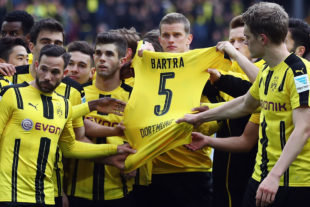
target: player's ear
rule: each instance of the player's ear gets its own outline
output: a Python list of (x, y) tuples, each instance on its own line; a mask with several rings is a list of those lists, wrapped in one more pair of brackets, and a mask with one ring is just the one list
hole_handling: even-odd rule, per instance
[(298, 46), (295, 50), (295, 54), (299, 56), (300, 57), (302, 57), (304, 55), (305, 51), (305, 46)]
[(269, 39), (265, 34), (259, 34), (259, 38), (263, 45), (266, 45), (268, 43)]
[(34, 43), (30, 42), (29, 41), (29, 45), (28, 43), (30, 51), (33, 52), (34, 47)]
[(4, 59), (0, 58), (0, 63), (6, 63), (6, 61)]
[(190, 45), (193, 39), (193, 34), (188, 34), (187, 40), (186, 43), (188, 46)]

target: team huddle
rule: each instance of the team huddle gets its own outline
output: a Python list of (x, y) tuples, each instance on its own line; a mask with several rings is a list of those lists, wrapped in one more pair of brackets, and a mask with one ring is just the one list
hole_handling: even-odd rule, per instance
[(215, 207), (266, 206), (281, 207), (304, 206), (310, 193), (310, 124), (310, 96), (309, 70), (310, 26), (302, 20), (291, 18), (279, 4), (261, 2), (252, 5), (242, 14), (233, 18), (230, 23), (228, 41), (221, 41), (214, 47), (190, 50), (190, 45), (193, 39), (190, 22), (182, 13), (169, 13), (161, 19), (158, 29), (151, 30), (142, 37), (135, 29), (116, 29), (98, 34), (93, 46), (84, 41), (74, 41), (64, 47), (64, 28), (57, 20), (49, 18), (36, 21), (26, 11), (15, 11), (7, 13), (1, 26), (0, 57), (0, 206), (19, 207), (39, 207), (56, 206), (71, 207), (168, 206), (189, 207), (202, 206)]

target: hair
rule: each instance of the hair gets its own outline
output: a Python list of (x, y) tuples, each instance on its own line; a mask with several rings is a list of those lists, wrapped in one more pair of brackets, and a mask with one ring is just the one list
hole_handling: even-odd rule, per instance
[(73, 41), (75, 42), (71, 42), (68, 46), (68, 52), (77, 52), (77, 51), (82, 53), (86, 55), (89, 55), (91, 59), (91, 64), (93, 64), (93, 57), (94, 51), (92, 47), (90, 46), (88, 42), (84, 41)]
[(3, 20), (3, 21), (12, 22), (21, 22), (23, 33), (25, 35), (27, 35), (30, 31), (34, 24), (34, 19), (30, 14), (25, 11), (15, 10), (17, 11), (13, 11), (6, 14)]
[(284, 42), (288, 31), (288, 15), (283, 8), (279, 5), (275, 3), (265, 2), (261, 2), (255, 4), (248, 8), (246, 12), (242, 14), (242, 20), (244, 21), (245, 25), (249, 27), (250, 31), (256, 36), (260, 34), (265, 34), (273, 43), (278, 44)]
[(100, 33), (97, 35), (95, 45), (102, 44), (113, 44), (116, 46), (119, 58), (125, 57), (127, 50), (127, 42), (123, 36), (115, 33), (116, 32), (102, 32), (104, 33)]
[(63, 47), (57, 45), (49, 44), (50, 45), (46, 45), (41, 49), (39, 57), (39, 64), (43, 55), (50, 57), (62, 57), (64, 62), (64, 69), (66, 68), (69, 62), (71, 56), (66, 51)]
[(159, 42), (159, 39), (158, 39), (160, 35), (159, 29), (154, 29), (148, 32), (143, 36), (143, 40), (151, 43), (153, 46), (156, 52), (163, 52), (163, 50)]
[(182, 14), (178, 13), (170, 13), (166, 15), (165, 15), (160, 22), (159, 26), (160, 34), (161, 32), (161, 28), (163, 24), (169, 24), (182, 23), (184, 25), (184, 29), (186, 34), (190, 34), (190, 23), (188, 19)]
[(64, 30), (62, 24), (60, 23), (56, 20), (51, 18), (46, 18), (48, 19), (42, 19), (35, 23), (30, 32), (30, 41), (35, 45), (36, 45), (38, 36), (40, 32), (45, 30), (46, 31), (55, 32), (59, 32), (63, 34), (63, 40), (64, 38)]
[(242, 15), (237, 15), (239, 16), (235, 16), (230, 22), (230, 29), (234, 29), (240, 27), (244, 27), (244, 23), (242, 19)]
[(304, 58), (309, 52), (310, 50), (310, 26), (304, 21), (300, 19), (292, 18), (290, 18), (289, 21), (289, 30), (291, 33), (292, 38), (294, 41), (294, 49), (295, 49), (299, 46), (304, 46), (305, 48), (305, 52), (303, 55)]
[(136, 52), (137, 46), (137, 42), (141, 39), (140, 37), (140, 33), (138, 33), (134, 27), (129, 28), (131, 29), (122, 28), (108, 31), (110, 32), (114, 32), (123, 36), (127, 42), (128, 46), (128, 48), (131, 48), (133, 52), (133, 56)]
[(0, 39), (0, 58), (7, 62), (9, 61), (9, 57), (12, 52), (13, 48), (16, 46), (23, 46), (27, 51), (29, 54), (29, 49), (28, 49), (26, 44), (24, 40), (20, 38), (9, 37), (5, 37)]

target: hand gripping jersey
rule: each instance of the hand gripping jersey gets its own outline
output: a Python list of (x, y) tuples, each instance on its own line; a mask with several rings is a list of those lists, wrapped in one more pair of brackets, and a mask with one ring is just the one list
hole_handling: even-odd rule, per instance
[[(121, 176), (120, 170), (112, 166), (97, 163), (92, 160), (72, 160), (70, 167), (68, 187), (67, 194), (71, 196), (97, 201), (117, 199), (124, 197), (132, 190), (134, 179), (127, 180)], [(122, 82), (121, 85), (112, 91), (103, 91), (98, 89), (95, 85), (95, 81), (84, 85), (86, 101), (90, 101), (105, 97), (111, 97), (127, 102), (132, 91), (132, 87)], [(113, 127), (122, 121), (123, 117), (112, 114), (103, 114), (97, 111), (93, 111), (86, 115), (85, 118), (105, 126)], [(99, 137), (95, 138), (89, 138), (95, 143), (106, 143), (119, 145), (124, 144), (124, 140), (120, 137)]]
[(145, 51), (142, 58), (136, 56), (133, 61), (133, 66), (135, 70), (135, 85), (130, 99), (125, 109), (124, 120), (124, 124), (126, 128), (125, 134), (132, 147), (137, 150), (137, 153), (129, 156), (125, 163), (127, 171), (131, 171), (143, 165), (148, 161), (169, 150), (176, 147), (190, 142), (192, 129), (192, 125), (186, 123), (176, 124), (175, 120), (190, 112), (192, 108), (200, 105), (200, 99), (203, 88), (210, 75), (204, 71), (208, 68), (215, 68), (228, 69), (231, 65), (229, 60), (225, 60), (222, 53), (216, 52), (215, 48), (207, 48), (194, 50), (184, 53), (158, 53)]
[[(260, 71), (253, 85), (250, 89), (250, 92), (253, 97), (261, 102), (261, 109), (259, 135), (258, 152), (256, 158), (256, 163), (252, 177), (259, 182), (263, 180), (268, 174), (279, 158), (286, 143), (294, 128), (293, 117), (292, 119), (293, 110), (301, 106), (310, 106), (309, 101), (309, 74), (310, 65), (308, 61), (299, 57), (292, 53), (283, 61), (273, 68), (267, 66)], [(309, 172), (310, 166), (310, 144), (308, 140), (301, 152), (291, 164), (280, 180), (280, 186), (294, 186), (292, 187), (310, 186), (310, 176)]]
[(52, 177), (58, 143), (64, 155), (69, 157), (88, 158), (92, 158), (116, 153), (117, 149), (117, 145), (95, 145), (76, 142), (74, 138), (74, 134), (71, 121), (72, 111), (70, 102), (55, 93), (49, 94), (44, 93), (25, 82), (21, 84), (6, 87), (1, 91), (0, 110), (0, 181), (1, 185), (0, 190), (0, 202), (28, 203), (47, 204), (54, 204), (54, 185)]

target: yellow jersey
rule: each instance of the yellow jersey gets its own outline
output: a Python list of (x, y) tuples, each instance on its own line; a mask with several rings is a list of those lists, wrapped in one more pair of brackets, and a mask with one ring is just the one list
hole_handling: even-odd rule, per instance
[[(256, 158), (256, 164), (252, 177), (259, 182), (265, 178), (278, 160), (286, 143), (294, 128), (293, 117), (293, 110), (301, 106), (309, 106), (309, 74), (310, 65), (308, 61), (293, 54), (291, 54), (283, 61), (274, 67), (267, 66), (260, 70), (258, 75), (253, 85), (250, 89), (250, 93), (253, 97), (261, 102), (261, 109), (259, 135), (258, 152)], [(310, 164), (310, 142), (308, 141), (301, 152), (285, 172), (280, 181), (280, 186), (293, 186), (295, 187), (310, 186), (310, 176), (309, 172)]]

